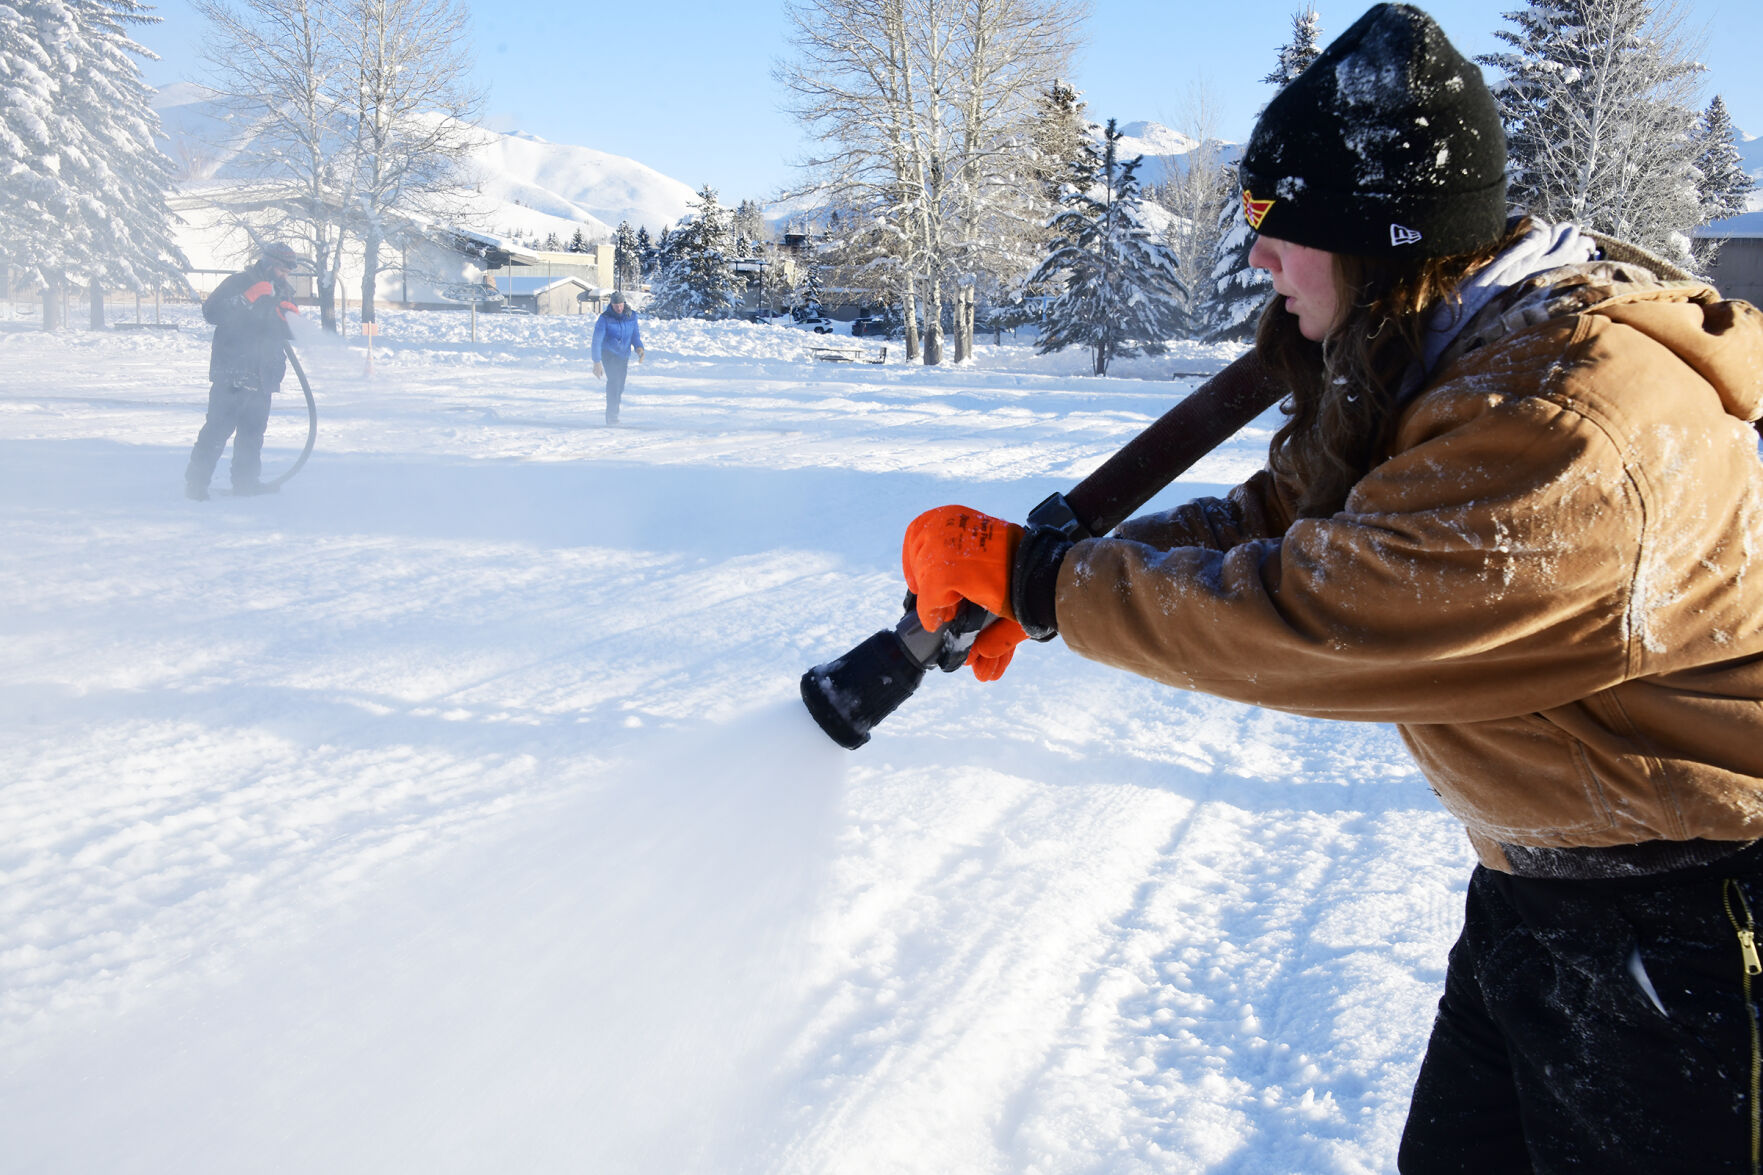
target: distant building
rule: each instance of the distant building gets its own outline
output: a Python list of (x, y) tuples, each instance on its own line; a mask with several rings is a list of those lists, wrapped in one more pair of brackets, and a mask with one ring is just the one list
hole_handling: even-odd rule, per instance
[(1693, 231), (1692, 237), (1719, 242), (1719, 247), (1709, 277), (1726, 298), (1744, 300), (1763, 307), (1763, 208), (1702, 226)]
[(590, 310), (592, 290), (577, 276), (540, 276), (517, 273), (501, 280), (499, 287), (505, 310), (542, 315), (581, 314)]

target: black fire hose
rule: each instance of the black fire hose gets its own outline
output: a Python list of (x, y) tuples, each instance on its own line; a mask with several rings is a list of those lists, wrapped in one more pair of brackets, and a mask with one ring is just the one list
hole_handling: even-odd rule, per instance
[(291, 344), (284, 341), (284, 349), (303, 390), (308, 416), (308, 429), (304, 448), (299, 456), (288, 470), (275, 478), (264, 482), (266, 486), (278, 488), (296, 475), (306, 463), (314, 448), (317, 428), (317, 418), (315, 402), (309, 380)]
[[(1279, 400), (1282, 392), (1250, 352), (1204, 383), (1065, 494), (1055, 493), (1028, 513), (1028, 524), (1053, 526), (1074, 541), (1108, 533), (1199, 460)], [(799, 683), (804, 703), (823, 731), (841, 746), (854, 750), (868, 741), (871, 729), (915, 692), (931, 665), (950, 673), (962, 666), (980, 629), (995, 618), (972, 603), (963, 603), (952, 622), (930, 633), (917, 620), (913, 597), (908, 593), (901, 618), (894, 628), (880, 630), (844, 655), (806, 671)]]

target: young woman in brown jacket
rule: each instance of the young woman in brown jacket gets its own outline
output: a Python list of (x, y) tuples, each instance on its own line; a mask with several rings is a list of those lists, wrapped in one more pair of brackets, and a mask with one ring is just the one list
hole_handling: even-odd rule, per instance
[(953, 506), (927, 512), (908, 528), (902, 560), (923, 622), (934, 629), (964, 597), (1003, 617), (975, 645), (976, 674), (999, 676), (1020, 639), (1062, 637), (1076, 652), (1177, 686), (1318, 717), (1396, 723), (1435, 791), (1464, 824), (1480, 858), (1399, 1158), (1402, 1171), (1756, 1172), (1763, 1149), (1763, 1050), (1756, 999), (1763, 987), (1752, 918), (1763, 896), (1763, 471), (1754, 424), (1763, 413), (1763, 315), (1637, 251), (1573, 227), (1508, 216), (1501, 121), (1481, 76), (1422, 11), (1388, 3), (1372, 9), (1266, 107), (1240, 164), (1245, 216), (1260, 235), (1250, 256), (1274, 281), (1255, 347), (1291, 391), (1266, 469), (1227, 495), (1129, 521), (1108, 537), (1076, 542)]

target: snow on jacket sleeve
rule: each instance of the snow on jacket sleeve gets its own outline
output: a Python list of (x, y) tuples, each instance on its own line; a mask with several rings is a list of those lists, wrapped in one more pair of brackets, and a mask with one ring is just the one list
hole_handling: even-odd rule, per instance
[(1343, 511), (1331, 518), (1298, 520), (1280, 537), (1252, 538), (1222, 550), (1200, 545), (1163, 549), (1122, 538), (1080, 542), (1060, 570), (1057, 609), (1061, 635), (1079, 653), (1168, 683), (1280, 709), (1325, 717), (1410, 723), (1476, 721), (1544, 710), (1610, 687), (1635, 672), (1633, 596), (1645, 517), (1613, 426), (1570, 397), (1533, 395), (1574, 367), (1560, 358), (1568, 327), (1554, 329), (1544, 354), (1496, 355), (1428, 394), (1405, 419), (1392, 456), (1355, 485)]

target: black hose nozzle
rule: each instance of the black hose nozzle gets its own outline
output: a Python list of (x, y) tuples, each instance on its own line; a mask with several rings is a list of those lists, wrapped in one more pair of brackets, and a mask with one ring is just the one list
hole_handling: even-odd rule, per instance
[(882, 629), (842, 656), (807, 671), (801, 679), (801, 693), (806, 706), (824, 732), (843, 748), (856, 749), (868, 742), (870, 730), (915, 692), (932, 665), (950, 673), (964, 665), (976, 635), (992, 617), (980, 607), (964, 600), (949, 624), (931, 633), (919, 623), (913, 595), (907, 595), (902, 616), (894, 629)]
[(805, 705), (823, 731), (845, 749), (858, 749), (870, 739), (870, 730), (916, 691), (926, 673), (895, 629), (880, 630), (844, 655), (804, 672), (800, 686)]

